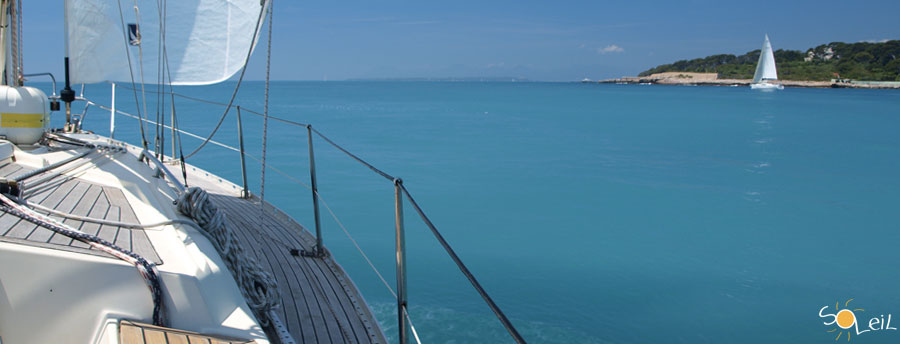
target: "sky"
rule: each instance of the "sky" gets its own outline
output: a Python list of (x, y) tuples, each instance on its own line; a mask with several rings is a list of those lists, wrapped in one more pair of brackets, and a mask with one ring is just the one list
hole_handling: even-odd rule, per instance
[[(661, 64), (723, 53), (739, 55), (761, 47), (764, 35), (768, 33), (775, 49), (803, 50), (829, 42), (877, 41), (900, 38), (900, 1), (857, 1), (835, 0), (811, 1), (607, 1), (572, 0), (538, 1), (518, 0), (394, 1), (275, 0), (272, 69), (275, 80), (332, 80), (390, 78), (512, 77), (543, 81), (568, 81), (611, 78), (632, 75)], [(51, 72), (61, 79), (63, 67), (62, 0), (24, 0), (23, 6), (25, 73)], [(265, 65), (264, 45), (260, 45), (248, 65), (247, 80), (264, 79)]]

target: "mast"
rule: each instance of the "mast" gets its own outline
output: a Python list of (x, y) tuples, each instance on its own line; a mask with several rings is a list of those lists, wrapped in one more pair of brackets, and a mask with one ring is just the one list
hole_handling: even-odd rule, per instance
[(20, 25), (18, 9), (20, 8), (19, 0), (2, 0), (0, 3), (0, 51), (0, 68), (2, 68), (2, 77), (0, 77), (0, 84), (11, 86), (22, 86), (23, 82), (19, 49), (20, 49), (19, 35)]
[(7, 66), (7, 57), (9, 53), (8, 34), (9, 36), (9, 0), (2, 0), (0, 3), (0, 85), (7, 85), (7, 77), (6, 73), (8, 69)]
[(9, 8), (8, 12), (9, 18), (9, 55), (12, 63), (10, 67), (9, 74), (10, 79), (7, 80), (7, 83), (13, 86), (23, 86), (23, 80), (21, 64), (22, 64), (20, 47), (21, 31), (21, 19), (19, 11), (21, 8), (20, 0), (13, 0), (8, 3)]

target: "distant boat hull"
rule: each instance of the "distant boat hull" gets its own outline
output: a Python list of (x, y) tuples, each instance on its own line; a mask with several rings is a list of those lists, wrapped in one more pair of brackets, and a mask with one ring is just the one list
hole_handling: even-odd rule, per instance
[(750, 85), (751, 89), (758, 90), (764, 90), (764, 91), (768, 90), (772, 91), (777, 90), (783, 90), (784, 86), (779, 84), (763, 83), (755, 83)]

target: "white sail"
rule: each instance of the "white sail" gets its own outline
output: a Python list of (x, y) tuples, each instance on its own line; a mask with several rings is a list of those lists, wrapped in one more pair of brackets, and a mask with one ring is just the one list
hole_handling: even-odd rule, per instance
[(753, 83), (759, 83), (764, 80), (777, 80), (777, 75), (775, 61), (773, 51), (767, 34), (762, 48), (753, 80)]
[[(201, 85), (224, 81), (242, 68), (248, 52), (255, 44), (254, 38), (262, 23), (259, 19), (262, 8), (260, 0), (177, 0), (171, 1), (149, 0), (65, 0), (71, 78), (73, 83), (122, 82), (141, 81), (141, 67), (145, 83), (159, 83), (162, 74), (158, 72), (161, 60), (169, 64), (164, 79), (176, 85)], [(160, 18), (165, 18), (164, 39), (160, 36)]]

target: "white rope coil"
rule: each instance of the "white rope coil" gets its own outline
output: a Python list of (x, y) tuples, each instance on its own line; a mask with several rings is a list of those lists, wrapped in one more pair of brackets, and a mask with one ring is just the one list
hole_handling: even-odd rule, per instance
[(178, 198), (177, 207), (180, 212), (194, 219), (204, 230), (225, 262), (239, 286), (246, 301), (264, 327), (270, 325), (272, 310), (280, 304), (280, 297), (275, 279), (261, 267), (254, 258), (244, 253), (235, 234), (227, 228), (225, 214), (217, 209), (216, 205), (211, 202), (206, 191), (197, 187), (191, 187)]

